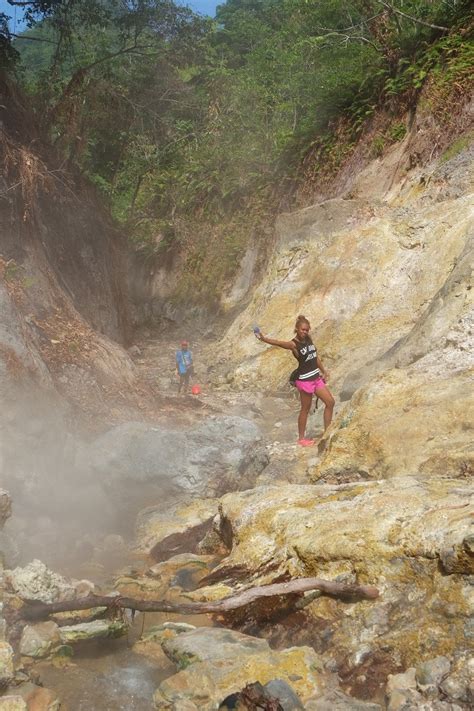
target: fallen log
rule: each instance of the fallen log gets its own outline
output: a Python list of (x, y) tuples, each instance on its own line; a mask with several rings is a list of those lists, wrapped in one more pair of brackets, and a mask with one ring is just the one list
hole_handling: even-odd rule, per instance
[(162, 612), (184, 614), (221, 613), (240, 608), (251, 603), (260, 598), (281, 596), (302, 593), (312, 590), (318, 590), (324, 594), (348, 600), (359, 599), (374, 599), (378, 597), (379, 593), (378, 589), (372, 586), (340, 583), (318, 578), (304, 578), (291, 580), (287, 582), (260, 586), (248, 589), (217, 601), (201, 602), (172, 602), (164, 600), (153, 601), (130, 598), (117, 595), (100, 596), (92, 594), (79, 598), (50, 603), (44, 603), (36, 601), (28, 601), (26, 605), (19, 610), (18, 614), (25, 620), (37, 620), (44, 619), (54, 613), (103, 607), (118, 610), (126, 608), (132, 610), (144, 612)]

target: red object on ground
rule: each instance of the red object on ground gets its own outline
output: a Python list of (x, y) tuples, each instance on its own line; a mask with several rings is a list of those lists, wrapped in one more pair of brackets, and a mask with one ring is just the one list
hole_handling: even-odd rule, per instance
[(191, 393), (194, 395), (198, 395), (201, 394), (201, 387), (198, 385), (193, 385), (191, 389)]

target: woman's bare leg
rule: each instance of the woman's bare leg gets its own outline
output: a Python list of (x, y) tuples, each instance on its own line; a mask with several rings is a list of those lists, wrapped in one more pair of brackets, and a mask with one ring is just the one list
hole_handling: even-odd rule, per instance
[(300, 391), (300, 395), (301, 407), (300, 412), (298, 418), (298, 436), (300, 440), (305, 438), (305, 434), (308, 415), (311, 407), (312, 395), (303, 391)]
[(335, 402), (334, 398), (328, 388), (326, 386), (319, 388), (315, 391), (315, 395), (321, 399), (325, 406), (323, 417), (324, 423), (324, 431), (328, 428), (332, 420)]

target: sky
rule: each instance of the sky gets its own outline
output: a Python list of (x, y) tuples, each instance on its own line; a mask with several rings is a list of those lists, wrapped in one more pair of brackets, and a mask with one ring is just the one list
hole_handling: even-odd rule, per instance
[[(200, 14), (207, 15), (214, 17), (217, 4), (225, 4), (225, 0), (181, 0), (181, 4), (187, 5), (192, 9)], [(7, 0), (0, 0), (0, 12), (3, 12), (12, 18), (10, 25), (10, 31), (15, 31), (14, 22), (15, 12), (15, 8), (8, 4)], [(17, 8), (16, 14), (18, 20), (22, 15), (21, 8)], [(22, 26), (17, 24), (16, 31), (21, 31)]]

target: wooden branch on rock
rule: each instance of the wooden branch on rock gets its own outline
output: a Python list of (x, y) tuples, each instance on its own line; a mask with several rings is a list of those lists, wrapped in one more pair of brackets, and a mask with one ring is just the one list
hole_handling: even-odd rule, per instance
[(46, 603), (31, 601), (19, 611), (19, 615), (26, 620), (35, 620), (44, 619), (54, 613), (103, 607), (114, 609), (128, 609), (145, 612), (163, 612), (183, 614), (219, 613), (237, 609), (251, 603), (260, 598), (280, 596), (303, 593), (312, 590), (318, 590), (325, 594), (344, 599), (376, 599), (380, 593), (374, 586), (358, 585), (352, 585), (330, 581), (318, 578), (293, 579), (288, 582), (255, 587), (217, 601), (203, 602), (184, 602), (176, 603), (163, 600), (155, 601), (135, 599), (116, 595), (102, 596), (91, 594), (84, 597), (52, 603)]

